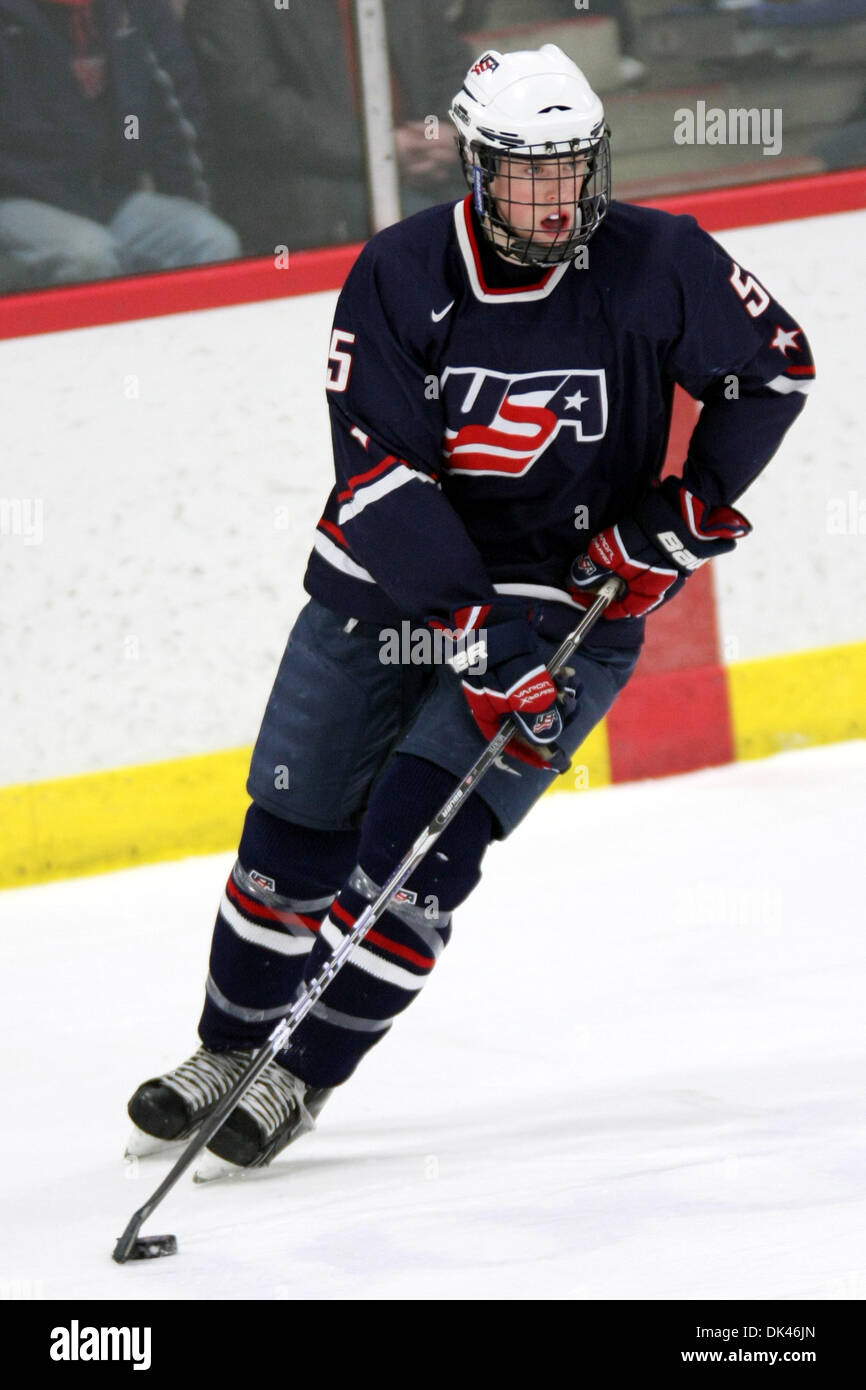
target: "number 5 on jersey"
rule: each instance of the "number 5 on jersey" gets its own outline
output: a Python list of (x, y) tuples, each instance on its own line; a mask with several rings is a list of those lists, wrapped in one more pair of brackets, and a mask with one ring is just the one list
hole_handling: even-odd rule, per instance
[(352, 364), (351, 353), (345, 350), (340, 344), (354, 344), (356, 334), (335, 328), (332, 333), (329, 354), (329, 362), (327, 373), (326, 390), (336, 392), (343, 392), (347, 387)]
[[(747, 311), (752, 317), (756, 317), (763, 313), (770, 302), (770, 295), (749, 273), (743, 281), (741, 268), (736, 262), (732, 262), (732, 272), (729, 278), (731, 284), (735, 291), (742, 300)], [(749, 297), (755, 295), (754, 299)]]

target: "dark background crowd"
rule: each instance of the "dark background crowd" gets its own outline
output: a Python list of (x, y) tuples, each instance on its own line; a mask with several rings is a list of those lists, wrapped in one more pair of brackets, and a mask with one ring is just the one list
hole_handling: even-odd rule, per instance
[[(351, 0), (0, 0), (0, 293), (257, 255), (362, 240), (371, 232), (362, 141), (358, 66)], [(504, 19), (575, 25), (582, 15), (606, 15), (615, 21), (619, 50), (613, 85), (645, 84), (648, 66), (631, 52), (636, 45), (665, 54), (663, 29), (635, 24), (634, 0), (525, 0), (386, 0), (391, 95), (403, 215), (462, 192), (446, 111), (480, 40)], [(685, 23), (731, 23), (725, 12), (744, 9), (771, 34), (784, 5), (791, 19), (798, 0), (710, 0), (670, 0), (679, 33)], [(863, 160), (864, 111), (854, 109), (840, 132), (830, 128), (823, 152), (823, 167)], [(854, 23), (866, 12), (866, 0), (800, 0), (798, 12), (820, 25), (843, 10)], [(522, 24), (507, 45), (514, 48), (531, 25)], [(535, 32), (522, 41), (536, 47), (545, 35)]]
[[(0, 288), (25, 288), (270, 253), (281, 244), (293, 249), (362, 239), (370, 233), (360, 121), (359, 84), (350, 0), (189, 0), (185, 5), (167, 0), (0, 0)], [(472, 54), (448, 18), (446, 0), (426, 0), (425, 5), (387, 4), (397, 149), (405, 212), (460, 193), (451, 140), (426, 138), (425, 116), (444, 115)]]

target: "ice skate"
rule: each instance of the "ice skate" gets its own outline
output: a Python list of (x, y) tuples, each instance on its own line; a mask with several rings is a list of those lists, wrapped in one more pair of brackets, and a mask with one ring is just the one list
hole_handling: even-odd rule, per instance
[(194, 1181), (201, 1183), (237, 1174), (246, 1169), (263, 1167), (293, 1141), (315, 1127), (315, 1120), (332, 1090), (309, 1086), (276, 1063), (271, 1063), (254, 1082), (205, 1149), (194, 1174)]
[(253, 1054), (247, 1050), (216, 1052), (200, 1047), (193, 1055), (172, 1071), (142, 1083), (128, 1102), (128, 1113), (133, 1123), (133, 1130), (127, 1143), (126, 1157), (141, 1157), (158, 1152), (191, 1136), (246, 1068)]

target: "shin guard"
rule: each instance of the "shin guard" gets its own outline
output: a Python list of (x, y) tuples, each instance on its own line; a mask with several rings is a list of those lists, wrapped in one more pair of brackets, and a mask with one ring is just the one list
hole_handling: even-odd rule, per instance
[(204, 1009), (199, 1027), (200, 1040), (211, 1050), (257, 1047), (268, 1036), (275, 1022), (286, 1014), (295, 997), (323, 920), (357, 853), (358, 833), (313, 831), (279, 819), (254, 804), (248, 810), (238, 854), (223, 895), (213, 932)]
[[(349, 1077), (365, 1053), (388, 1032), (393, 1020), (418, 995), (450, 937), (452, 912), (479, 881), (482, 856), (492, 835), (492, 816), (486, 805), (477, 798), (468, 801), (334, 979), (277, 1060), (314, 1086), (333, 1087)], [(397, 755), (380, 779), (364, 820), (358, 863), (325, 917), (306, 963), (305, 979), (310, 980), (352, 928), (362, 910), (379, 895), (380, 888), (416, 836), (455, 787), (457, 779), (435, 766), (409, 755)]]

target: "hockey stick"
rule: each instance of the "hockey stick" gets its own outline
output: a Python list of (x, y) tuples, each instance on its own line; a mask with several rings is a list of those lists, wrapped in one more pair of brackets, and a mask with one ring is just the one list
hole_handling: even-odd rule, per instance
[[(176, 1236), (139, 1237), (138, 1231), (228, 1117), (259, 1074), (285, 1046), (355, 948), (384, 913), (392, 896), (401, 888), (516, 733), (517, 723), (509, 717), (428, 825), (423, 829), (384, 885), (377, 898), (360, 913), (350, 934), (345, 937), (286, 1016), (278, 1022), (247, 1068), (221, 1100), (148, 1201), (134, 1213), (114, 1248), (113, 1259), (119, 1263), (177, 1253)], [(585, 636), (621, 590), (621, 581), (612, 576), (599, 588), (597, 597), (572, 631), (566, 637), (547, 666), (554, 676), (564, 667)]]

